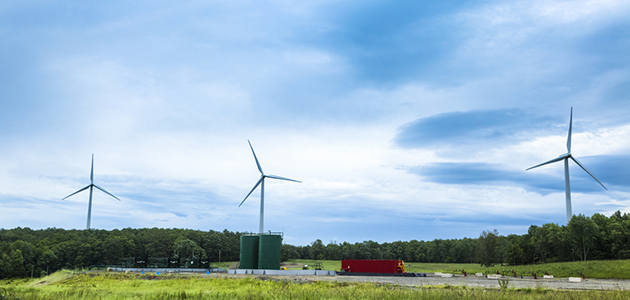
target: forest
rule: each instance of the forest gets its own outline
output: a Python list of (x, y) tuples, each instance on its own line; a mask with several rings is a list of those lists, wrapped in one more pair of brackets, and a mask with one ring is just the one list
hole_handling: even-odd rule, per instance
[[(591, 217), (580, 215), (574, 216), (567, 226), (550, 223), (530, 226), (526, 234), (504, 236), (495, 230), (482, 231), (478, 238), (447, 239), (436, 239), (432, 241), (420, 241), (416, 240), (379, 243), (371, 241), (353, 243), (329, 241), (326, 245), (319, 239), (306, 246), (296, 246), (283, 244), (281, 250), (282, 260), (299, 259), (331, 260), (352, 259), (400, 259), (411, 262), (456, 263), (477, 263), (487, 266), (498, 265), (517, 265), (582, 260), (630, 259), (630, 214), (617, 211), (609, 217), (597, 213)], [(125, 257), (161, 257), (204, 258), (212, 262), (225, 261), (239, 261), (240, 233), (228, 231), (153, 228), (112, 230), (67, 230), (55, 228), (36, 230), (18, 227), (13, 229), (0, 229), (0, 278), (40, 276), (61, 269), (87, 268), (91, 266), (116, 265)]]

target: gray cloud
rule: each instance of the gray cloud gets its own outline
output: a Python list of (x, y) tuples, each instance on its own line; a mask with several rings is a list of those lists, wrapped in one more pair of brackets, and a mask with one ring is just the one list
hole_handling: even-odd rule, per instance
[(394, 140), (395, 144), (404, 148), (438, 148), (454, 146), (464, 147), (468, 145), (481, 144), (491, 149), (494, 144), (498, 144), (531, 138), (531, 133), (547, 131), (556, 127), (561, 120), (557, 117), (535, 115), (519, 109), (496, 110), (461, 112), (450, 112), (419, 119), (410, 123), (401, 126), (397, 135)]
[[(540, 168), (557, 168), (553, 175), (536, 171), (541, 169), (524, 170), (529, 166), (525, 166), (520, 170), (509, 169), (506, 165), (474, 162), (445, 162), (443, 163), (432, 163), (422, 166), (412, 167), (408, 169), (410, 173), (418, 175), (431, 182), (444, 184), (473, 185), (518, 186), (542, 194), (564, 191), (564, 168), (561, 162), (545, 166)], [(578, 158), (599, 180), (611, 190), (630, 191), (630, 171), (627, 167), (630, 163), (630, 155), (603, 155)], [(571, 161), (570, 170), (571, 190), (575, 192), (588, 193), (601, 193), (605, 190), (585, 172)]]
[[(466, 215), (454, 215), (449, 207), (439, 207), (424, 215), (407, 215), (407, 208), (382, 203), (361, 189), (383, 174), (383, 167), (404, 163), (388, 157), (392, 140), (398, 153), (415, 148), (437, 153), (443, 158), (456, 152), (459, 162), (480, 158), (489, 147), (495, 149), (547, 135), (566, 135), (569, 105), (575, 106), (582, 121), (574, 127), (628, 125), (628, 5), (610, 2), (587, 8), (579, 1), (559, 11), (553, 0), (532, 8), (527, 2), (428, 1), (294, 2), (230, 2), (156, 3), (139, 1), (80, 4), (57, 2), (4, 1), (0, 6), (0, 181), (0, 226), (61, 227), (84, 227), (87, 194), (63, 202), (58, 199), (88, 184), (88, 154), (109, 152), (128, 163), (104, 168), (99, 157), (97, 183), (123, 199), (121, 203), (96, 192), (93, 225), (99, 228), (160, 226), (243, 231), (257, 229), (258, 202), (255, 198), (236, 208), (254, 181), (227, 187), (243, 175), (233, 152), (248, 138), (272, 141), (291, 151), (312, 143), (306, 153), (294, 154), (328, 160), (341, 168), (348, 162), (329, 149), (356, 147), (332, 132), (367, 133), (366, 138), (378, 135), (379, 143), (366, 143), (376, 155), (355, 157), (370, 162), (332, 183), (344, 186), (342, 194), (329, 187), (326, 173), (313, 192), (327, 198), (327, 206), (294, 190), (269, 196), (267, 227), (297, 237), (290, 242), (306, 244), (317, 238), (353, 241), (368, 239), (383, 241), (477, 236), (481, 230), (497, 228), (503, 233), (524, 233), (530, 224), (554, 220), (564, 222), (562, 212), (556, 220), (545, 211), (507, 218), (496, 214), (468, 210), (479, 203), (461, 201)], [(434, 193), (441, 196), (451, 189), (461, 192), (471, 187), (490, 194), (499, 187), (516, 186), (542, 194), (564, 190), (561, 164), (525, 172), (526, 166), (466, 162), (462, 163), (432, 163), (408, 169), (429, 182), (443, 183)], [(584, 193), (599, 193), (612, 201), (627, 195), (629, 178), (624, 168), (630, 161), (623, 155), (579, 157), (612, 192), (607, 193), (583, 172), (571, 165), (572, 189)], [(412, 202), (416, 187), (388, 190), (373, 185), (373, 193)], [(426, 107), (435, 114), (403, 125), (395, 136), (388, 136), (393, 120), (411, 120), (409, 115)], [(410, 176), (392, 171), (388, 182), (405, 182)], [(72, 177), (37, 178), (43, 174), (68, 174)], [(298, 166), (301, 175), (319, 172)], [(81, 154), (80, 172), (71, 166)], [(522, 149), (523, 156), (531, 156), (535, 149)], [(439, 197), (425, 200), (439, 204)]]

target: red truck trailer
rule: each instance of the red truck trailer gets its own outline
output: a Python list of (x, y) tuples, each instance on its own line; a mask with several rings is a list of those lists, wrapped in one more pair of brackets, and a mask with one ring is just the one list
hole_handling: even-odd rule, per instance
[(341, 263), (341, 273), (366, 273), (389, 274), (399, 274), (406, 273), (404, 262), (401, 260), (360, 260), (344, 259)]

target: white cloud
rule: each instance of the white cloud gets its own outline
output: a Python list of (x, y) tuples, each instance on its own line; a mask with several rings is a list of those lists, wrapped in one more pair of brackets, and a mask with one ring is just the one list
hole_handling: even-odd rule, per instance
[[(146, 7), (141, 2), (117, 15), (86, 15), (90, 22), (54, 19), (50, 25), (21, 20), (38, 44), (26, 44), (42, 52), (24, 54), (23, 61), (37, 61), (37, 68), (28, 77), (46, 87), (46, 99), (36, 99), (43, 105), (23, 106), (30, 94), (18, 94), (5, 112), (38, 125), (6, 134), (0, 147), (1, 226), (84, 228), (88, 197), (84, 193), (62, 202), (58, 199), (88, 184), (90, 153), (95, 153), (95, 182), (123, 199), (121, 203), (96, 192), (92, 224), (97, 228), (132, 227), (175, 227), (256, 231), (258, 226), (258, 193), (239, 209), (237, 205), (260, 177), (246, 140), (250, 139), (265, 172), (300, 180), (302, 184), (269, 180), (266, 187), (266, 228), (277, 230), (285, 227), (292, 243), (307, 244), (316, 239), (342, 241), (473, 237), (486, 229), (499, 228), (503, 234), (524, 233), (532, 222), (564, 221), (564, 196), (561, 192), (542, 195), (514, 186), (436, 184), (408, 172), (408, 168), (438, 162), (475, 162), (496, 163), (520, 170), (563, 153), (567, 123), (555, 135), (535, 137), (516, 144), (493, 145), (491, 140), (478, 141), (487, 151), (466, 152), (468, 145), (456, 145), (446, 154), (435, 149), (399, 149), (393, 141), (401, 126), (418, 119), (448, 112), (513, 108), (568, 117), (568, 106), (576, 108), (574, 149), (577, 156), (627, 153), (627, 108), (600, 106), (608, 90), (627, 81), (626, 66), (618, 66), (599, 73), (583, 67), (588, 84), (571, 77), (581, 60), (579, 40), (624, 19), (629, 7), (624, 1), (572, 2), (549, 1), (496, 3), (446, 13), (443, 22), (419, 22), (425, 31), (441, 32), (453, 43), (436, 48), (446, 57), (426, 57), (440, 76), (412, 74), (395, 84), (383, 78), (364, 79), (356, 74), (364, 62), (345, 55), (335, 32), (356, 30), (354, 22), (329, 18), (329, 13), (347, 7), (335, 2), (298, 4), (279, 1), (271, 3), (200, 3)], [(628, 208), (623, 191), (609, 194), (575, 194), (575, 212), (600, 211), (587, 203), (591, 198), (607, 213), (611, 206)], [(413, 41), (416, 33), (396, 37)], [(600, 121), (614, 115), (616, 122)]]

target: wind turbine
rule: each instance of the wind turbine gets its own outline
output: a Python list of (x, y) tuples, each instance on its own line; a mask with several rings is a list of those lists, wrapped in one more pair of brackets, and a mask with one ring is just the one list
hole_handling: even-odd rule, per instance
[(565, 183), (566, 203), (566, 209), (567, 225), (572, 217), (571, 198), (570, 190), (569, 169), (569, 159), (572, 160), (586, 172), (605, 189), (607, 189), (584, 165), (571, 154), (571, 148), (572, 126), (572, 106), (571, 108), (570, 125), (569, 127), (567, 143), (567, 153), (563, 154), (558, 157), (543, 163), (534, 166), (527, 169), (525, 171), (532, 169), (545, 165), (563, 160), (564, 162)]
[(273, 175), (265, 175), (260, 165), (253, 148), (249, 140), (248, 141), (249, 145), (255, 159), (258, 169), (261, 174), (261, 177), (244, 199), (239, 205), (239, 208), (245, 201), (259, 185), (261, 186), (260, 203), (260, 212), (259, 229), (259, 233), (262, 234), (264, 226), (264, 183), (266, 178), (270, 178), (301, 183), (301, 181), (291, 179)]
[(62, 200), (64, 200), (68, 198), (89, 188), (90, 192), (89, 198), (89, 202), (87, 220), (87, 227), (88, 231), (90, 229), (91, 215), (92, 201), (93, 187), (95, 187), (103, 192), (120, 201), (120, 199), (108, 192), (104, 189), (98, 186), (93, 183), (93, 168), (94, 154), (92, 154), (92, 160), (90, 178), (91, 183), (87, 186), (63, 198)]

